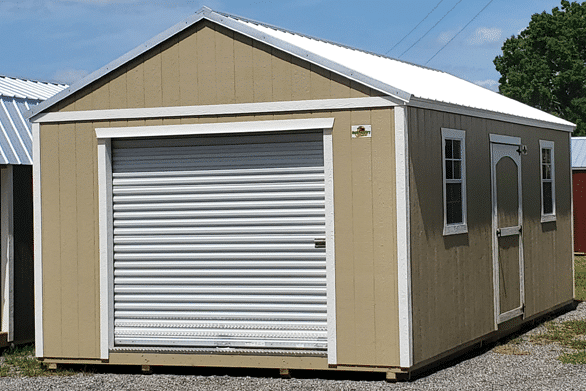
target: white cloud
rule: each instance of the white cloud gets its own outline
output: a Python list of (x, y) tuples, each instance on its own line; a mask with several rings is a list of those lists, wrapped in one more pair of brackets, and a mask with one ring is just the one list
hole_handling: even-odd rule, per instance
[(83, 78), (89, 74), (89, 72), (85, 70), (71, 69), (60, 69), (53, 75), (52, 79), (58, 82), (63, 83), (70, 85), (78, 81)]
[(452, 39), (455, 34), (455, 31), (445, 31), (441, 33), (440, 33), (437, 39), (440, 44), (444, 45), (450, 41), (450, 39)]
[(491, 28), (485, 27), (478, 27), (472, 35), (468, 37), (467, 42), (471, 45), (479, 45), (488, 44), (501, 41), (502, 30), (495, 27)]
[(474, 81), (474, 84), (484, 87), (493, 91), (498, 91), (499, 83), (498, 81), (490, 79), (486, 79), (488, 80), (478, 81)]

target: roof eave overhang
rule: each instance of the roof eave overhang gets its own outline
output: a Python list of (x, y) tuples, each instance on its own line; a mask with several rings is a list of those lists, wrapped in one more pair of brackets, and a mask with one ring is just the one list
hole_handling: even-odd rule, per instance
[(239, 21), (217, 13), (206, 7), (204, 7), (195, 14), (158, 35), (72, 85), (27, 111), (25, 115), (34, 123), (37, 116), (45, 110), (113, 71), (143, 54), (170, 38), (204, 19), (211, 21), (232, 30), (314, 64), (390, 96), (398, 104), (404, 104), (410, 100), (411, 94), (386, 84), (310, 52), (281, 40), (265, 34)]
[(559, 123), (518, 116), (505, 113), (476, 108), (421, 98), (413, 96), (408, 103), (407, 106), (441, 111), (481, 118), (488, 119), (529, 126), (568, 132), (573, 132), (577, 126), (568, 122), (568, 125)]

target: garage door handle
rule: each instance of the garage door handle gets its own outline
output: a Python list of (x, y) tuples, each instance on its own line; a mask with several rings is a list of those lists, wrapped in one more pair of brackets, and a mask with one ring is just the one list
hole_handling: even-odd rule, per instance
[(522, 232), (522, 226), (514, 226), (510, 227), (498, 228), (496, 231), (497, 237), (502, 237), (514, 235), (520, 235)]
[(326, 246), (326, 242), (325, 238), (315, 238), (314, 240), (315, 248), (325, 248)]

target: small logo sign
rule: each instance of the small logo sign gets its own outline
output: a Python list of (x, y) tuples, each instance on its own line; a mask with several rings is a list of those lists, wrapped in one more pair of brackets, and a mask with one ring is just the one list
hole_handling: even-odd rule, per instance
[(371, 136), (371, 125), (360, 125), (356, 126), (352, 126), (352, 138), (366, 138), (364, 137), (370, 138)]

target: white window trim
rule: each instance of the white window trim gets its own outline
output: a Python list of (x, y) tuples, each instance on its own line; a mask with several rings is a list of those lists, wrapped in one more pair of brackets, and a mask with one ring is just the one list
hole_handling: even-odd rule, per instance
[(100, 272), (100, 359), (109, 360), (110, 350), (114, 346), (113, 323), (113, 249), (112, 192), (111, 140), (116, 138), (137, 137), (162, 137), (167, 136), (229, 134), (284, 131), (323, 130), (326, 213), (326, 269), (327, 293), (328, 365), (337, 365), (337, 349), (335, 279), (334, 209), (333, 188), (333, 153), (332, 134), (334, 118), (311, 118), (307, 119), (262, 121), (197, 124), (190, 125), (146, 126), (119, 128), (99, 128), (95, 130), (98, 141), (99, 224)]
[[(539, 140), (540, 149), (539, 150), (539, 168), (540, 184), (541, 200), (540, 204), (541, 222), (547, 222), (556, 221), (556, 205), (555, 188), (556, 190), (555, 181), (555, 171), (554, 142), (545, 140)], [(544, 205), (543, 184), (544, 182), (542, 170), (543, 166), (542, 157), (542, 153), (543, 149), (551, 149), (551, 173), (552, 195), (552, 214), (544, 214), (543, 209)]]
[[(466, 233), (468, 232), (467, 221), (467, 210), (466, 187), (466, 159), (465, 136), (465, 131), (447, 128), (442, 128), (442, 141), (441, 145), (442, 149), (442, 178), (443, 196), (442, 200), (443, 206), (443, 235), (450, 235)], [(446, 184), (445, 139), (460, 140), (461, 142), (461, 150), (462, 162), (461, 166), (462, 200), (462, 222), (455, 224), (447, 224)]]

